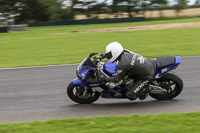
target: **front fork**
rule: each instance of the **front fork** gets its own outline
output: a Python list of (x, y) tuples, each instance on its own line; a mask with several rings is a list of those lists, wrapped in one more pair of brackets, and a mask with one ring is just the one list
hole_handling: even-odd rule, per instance
[(87, 92), (89, 88), (88, 86), (87, 88), (87, 84), (86, 86), (82, 81), (77, 78), (73, 80), (73, 83), (76, 85), (81, 86), (79, 87), (84, 88), (84, 91), (82, 97), (84, 100), (86, 97)]
[(90, 90), (90, 88), (85, 86), (84, 89), (84, 91), (82, 97), (84, 100), (86, 97), (86, 95), (88, 91), (89, 88)]

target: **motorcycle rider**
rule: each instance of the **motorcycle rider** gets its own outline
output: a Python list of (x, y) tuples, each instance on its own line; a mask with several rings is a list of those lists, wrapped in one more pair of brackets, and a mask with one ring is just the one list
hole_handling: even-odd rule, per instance
[(115, 85), (119, 85), (123, 84), (125, 77), (128, 74), (135, 77), (137, 79), (133, 85), (128, 88), (129, 89), (126, 94), (127, 97), (131, 100), (135, 100), (136, 98), (140, 98), (141, 100), (145, 99), (148, 93), (148, 87), (145, 87), (146, 84), (154, 77), (155, 73), (155, 66), (154, 61), (153, 61), (138, 54), (125, 49), (124, 50), (122, 46), (120, 43), (116, 42), (112, 42), (106, 46), (106, 52), (105, 54), (103, 53), (98, 57), (102, 59), (105, 58), (106, 58), (112, 63), (116, 61), (118, 63), (118, 67), (117, 74), (114, 76), (110, 77), (106, 77), (104, 74), (100, 73), (99, 74), (99, 80), (103, 82), (108, 82), (115, 83)]

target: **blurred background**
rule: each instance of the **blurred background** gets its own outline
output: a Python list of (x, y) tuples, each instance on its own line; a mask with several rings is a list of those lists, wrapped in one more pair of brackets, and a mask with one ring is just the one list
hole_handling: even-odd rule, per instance
[[(199, 87), (199, 76), (200, 34), (200, 0), (0, 0), (0, 69), (2, 69), (0, 76), (0, 123), (5, 122), (32, 121), (46, 119), (51, 119), (88, 116), (101, 115), (117, 114), (138, 113), (145, 112), (149, 114), (155, 113), (191, 112), (200, 110)], [(130, 103), (123, 102), (118, 104), (118, 100), (113, 103), (112, 102), (104, 104), (104, 101), (99, 101), (100, 104), (89, 106), (75, 106), (71, 101), (67, 101), (65, 91), (66, 87), (76, 76), (76, 66), (86, 57), (91, 53), (98, 53), (105, 52), (106, 45), (115, 41), (120, 42), (124, 48), (130, 50), (148, 58), (154, 58), (158, 56), (199, 56), (183, 58), (183, 62), (177, 72), (184, 79), (184, 93), (179, 99), (166, 102), (150, 101)], [(169, 122), (168, 116), (163, 117), (166, 121), (160, 122), (155, 118), (157, 124), (147, 122), (146, 127), (144, 126), (145, 118), (141, 125), (137, 128), (136, 132), (163, 132), (179, 132), (188, 133), (195, 129), (196, 132), (200, 130), (199, 120), (193, 119), (189, 120), (188, 118), (198, 118), (199, 113), (183, 119), (172, 119), (177, 121)], [(133, 124), (124, 130), (120, 127), (121, 122), (106, 127), (112, 132), (130, 132)], [(73, 128), (69, 124), (69, 132), (79, 130), (76, 125), (84, 125), (79, 119)], [(56, 126), (52, 126), (47, 122), (49, 127), (55, 127), (56, 129), (46, 130), (50, 132), (59, 130), (66, 129), (66, 122), (64, 122), (64, 128)], [(4, 125), (0, 128), (0, 132), (12, 132), (9, 127)], [(30, 127), (25, 125), (21, 128), (27, 127), (27, 133), (31, 132)], [(42, 132), (46, 129), (41, 126), (41, 131), (36, 127), (37, 132)], [(16, 127), (16, 132), (23, 132), (23, 129)], [(182, 122), (182, 127), (170, 123), (179, 123)], [(106, 128), (98, 127), (103, 130), (98, 132), (105, 132)], [(105, 124), (96, 123), (97, 127)], [(92, 125), (91, 132), (96, 132)], [(117, 125), (115, 130), (112, 129), (113, 125)], [(42, 67), (48, 65), (57, 65), (49, 67)], [(73, 65), (63, 65), (61, 64), (75, 64)], [(27, 69), (22, 67), (34, 67)], [(185, 125), (188, 121), (192, 123)], [(34, 122), (32, 127), (36, 128)], [(141, 131), (139, 127), (145, 128)], [(170, 125), (165, 125), (168, 121)], [(12, 68), (21, 68), (17, 69), (12, 70)]]
[[(9, 32), (9, 34), (0, 34), (0, 53), (1, 57), (0, 62), (0, 68), (32, 66), (65, 64), (78, 63), (91, 52), (98, 52), (100, 53), (105, 50), (105, 46), (112, 41), (119, 41), (126, 48), (142, 54), (144, 56), (152, 58), (163, 55), (175, 55), (184, 56), (199, 55), (199, 50), (200, 4), (200, 0), (0, 0), (0, 32)], [(121, 31), (113, 30), (108, 28), (120, 28)], [(147, 28), (137, 27), (138, 26), (146, 26), (148, 25), (152, 25)], [(91, 33), (84, 34), (80, 33), (89, 30)], [(159, 27), (170, 30), (158, 30)], [(130, 30), (144, 30), (146, 31), (132, 31)], [(104, 31), (100, 33), (100, 29), (104, 29)], [(25, 31), (23, 32), (11, 32), (13, 31)], [(179, 24), (169, 25), (172, 23), (177, 23)], [(179, 50), (175, 48), (179, 46)], [(157, 24), (158, 27), (153, 27)], [(165, 25), (158, 25), (160, 24), (167, 24)]]
[(27, 23), (43, 21), (68, 20), (94, 19), (118, 18), (139, 17), (144, 17), (148, 20), (151, 20), (153, 18), (163, 19), (166, 17), (171, 18), (175, 18), (183, 16), (200, 16), (200, 0), (0, 0), (0, 21), (1, 27), (7, 24), (12, 25), (22, 23)]

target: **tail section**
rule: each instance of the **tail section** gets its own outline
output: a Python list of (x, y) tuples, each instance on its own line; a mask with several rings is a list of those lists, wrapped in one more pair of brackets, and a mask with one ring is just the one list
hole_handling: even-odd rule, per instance
[(169, 71), (176, 68), (181, 62), (181, 57), (179, 56), (160, 56), (156, 58), (157, 72), (155, 76), (155, 79), (158, 79), (159, 78)]

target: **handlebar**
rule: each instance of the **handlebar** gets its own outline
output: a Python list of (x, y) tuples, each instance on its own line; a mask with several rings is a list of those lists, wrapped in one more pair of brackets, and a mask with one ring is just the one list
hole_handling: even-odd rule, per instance
[(100, 56), (96, 57), (93, 57), (94, 60), (97, 65), (102, 59), (106, 58), (106, 54), (102, 52)]
[(102, 60), (98, 57), (93, 57), (93, 59), (95, 63), (96, 64), (97, 64)]

